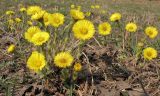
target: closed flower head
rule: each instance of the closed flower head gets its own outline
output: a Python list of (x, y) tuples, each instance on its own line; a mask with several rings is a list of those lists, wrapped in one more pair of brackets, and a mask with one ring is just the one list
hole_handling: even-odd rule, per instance
[(145, 29), (145, 33), (149, 38), (153, 39), (158, 35), (158, 31), (157, 28), (150, 26)]
[(34, 34), (31, 40), (32, 43), (35, 43), (33, 44), (38, 46), (41, 45), (49, 40), (50, 36), (48, 32), (38, 32)]
[(95, 33), (95, 29), (93, 23), (91, 21), (87, 20), (80, 20), (76, 22), (73, 26), (72, 30), (74, 34), (74, 36), (78, 39), (84, 40), (88, 40), (88, 39), (92, 38)]
[(110, 20), (111, 21), (116, 22), (114, 21), (119, 21), (121, 18), (121, 14), (119, 13), (115, 13), (111, 15)]
[(59, 13), (53, 13), (55, 14), (51, 14), (50, 22), (52, 26), (57, 27), (58, 27), (64, 23), (64, 18), (65, 18), (63, 14)]
[(98, 28), (100, 36), (101, 35), (109, 35), (111, 32), (111, 25), (107, 22), (103, 22), (105, 23), (99, 24)]
[(32, 42), (32, 40), (31, 40), (34, 34), (38, 33), (36, 32), (41, 32), (40, 28), (36, 26), (31, 26), (33, 27), (29, 27), (27, 31), (25, 33), (25, 39), (26, 39), (30, 42)]
[(72, 56), (69, 52), (61, 52), (57, 54), (54, 58), (54, 64), (58, 67), (63, 68), (70, 67), (72, 63), (74, 58)]
[(152, 60), (152, 59), (157, 57), (157, 52), (154, 48), (148, 47), (149, 48), (145, 48), (143, 51), (143, 53), (144, 59), (151, 60)]
[(35, 71), (36, 72), (40, 71), (45, 67), (46, 63), (45, 56), (42, 54), (37, 52), (37, 51), (33, 51), (35, 52), (32, 52), (31, 56), (28, 58), (27, 63), (27, 67), (30, 69)]
[(16, 45), (13, 44), (9, 45), (9, 46), (7, 50), (8, 53), (10, 53), (14, 51), (15, 47), (15, 46)]
[(125, 28), (128, 32), (136, 32), (137, 29), (137, 25), (134, 23), (128, 23)]

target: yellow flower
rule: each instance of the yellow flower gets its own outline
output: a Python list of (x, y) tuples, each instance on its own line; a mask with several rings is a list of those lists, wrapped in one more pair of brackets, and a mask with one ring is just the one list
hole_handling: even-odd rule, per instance
[(41, 7), (37, 6), (31, 6), (27, 8), (27, 15), (33, 15), (37, 13), (42, 10)]
[(107, 12), (104, 10), (102, 10), (101, 13), (104, 14)]
[(91, 8), (94, 9), (96, 7), (93, 5), (91, 5)]
[(70, 10), (70, 15), (75, 19), (84, 19), (85, 18), (84, 13), (79, 10), (73, 9)]
[(119, 21), (121, 18), (121, 14), (119, 13), (115, 13), (111, 15), (110, 20), (111, 21), (115, 22), (113, 21)]
[(138, 42), (137, 46), (139, 47), (143, 47), (144, 45), (144, 43), (142, 42)]
[(125, 28), (128, 32), (136, 32), (137, 29), (137, 25), (134, 23), (128, 23)]
[(31, 16), (31, 20), (38, 20), (42, 18), (45, 12), (46, 11), (42, 10), (38, 12)]
[(150, 47), (146, 48), (143, 50), (143, 53), (144, 59), (151, 60), (152, 60), (152, 59), (157, 57), (157, 52), (154, 48)]
[(43, 17), (43, 19), (45, 26), (48, 26), (50, 23), (49, 19), (51, 18), (51, 14), (49, 13), (45, 13)]
[(145, 33), (148, 37), (149, 35), (149, 38), (153, 39), (154, 38), (158, 35), (158, 31), (157, 28), (150, 26), (145, 29)]
[(9, 53), (13, 52), (15, 48), (15, 46), (16, 45), (12, 44), (8, 47), (7, 52)]
[(73, 26), (72, 31), (74, 32), (74, 36), (78, 39), (87, 40), (93, 37), (94, 33), (95, 33), (95, 29), (93, 23), (91, 21), (87, 20), (80, 20), (76, 22)]
[(30, 21), (27, 21), (27, 24), (31, 26), (32, 25), (34, 24)]
[(81, 9), (81, 6), (77, 6), (77, 8), (80, 12)]
[(95, 5), (95, 8), (99, 9), (101, 7), (99, 5)]
[(45, 56), (41, 53), (36, 52), (38, 51), (33, 51), (31, 55), (27, 61), (27, 67), (30, 69), (35, 71), (36, 72), (40, 71), (45, 67), (46, 63)]
[(103, 23), (98, 26), (100, 36), (101, 35), (107, 35), (111, 33), (111, 25), (107, 22), (105, 22)]
[(26, 8), (22, 7), (24, 8), (20, 8), (20, 12), (25, 12), (26, 10)]
[(10, 19), (8, 21), (9, 25), (12, 25), (14, 22), (14, 20)]
[(80, 63), (76, 63), (74, 66), (74, 70), (76, 71), (80, 71), (82, 69), (82, 65)]
[(75, 5), (73, 4), (72, 3), (71, 8), (75, 8)]
[(11, 15), (15, 13), (16, 12), (12, 11), (8, 10), (10, 11), (6, 11), (6, 15)]
[(40, 28), (36, 26), (32, 26), (30, 27), (29, 27), (27, 31), (25, 33), (25, 40), (26, 38), (29, 42), (33, 42), (31, 40), (34, 34), (38, 33), (36, 32), (41, 32)]
[(64, 18), (65, 18), (63, 14), (59, 13), (53, 13), (55, 14), (51, 14), (50, 21), (51, 25), (55, 27), (58, 27), (64, 23)]
[(41, 45), (49, 40), (50, 36), (48, 32), (38, 32), (34, 34), (31, 40), (32, 43), (35, 43), (33, 44), (38, 46)]
[(54, 62), (57, 67), (63, 68), (70, 67), (74, 59), (70, 53), (68, 52), (61, 52), (57, 54), (54, 58)]
[(88, 18), (91, 14), (91, 12), (86, 12), (86, 16), (88, 16)]
[(18, 23), (22, 21), (20, 18), (15, 18), (15, 21)]

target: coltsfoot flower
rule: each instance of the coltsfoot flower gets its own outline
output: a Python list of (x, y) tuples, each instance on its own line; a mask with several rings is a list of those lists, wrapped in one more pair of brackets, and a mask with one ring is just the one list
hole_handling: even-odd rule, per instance
[(137, 30), (137, 25), (134, 23), (128, 23), (125, 28), (128, 32), (136, 32)]
[(64, 23), (64, 18), (65, 18), (63, 14), (59, 13), (54, 13), (52, 14), (51, 15), (50, 22), (52, 26), (57, 27), (58, 27)]
[(41, 45), (49, 40), (50, 36), (48, 32), (38, 32), (34, 34), (31, 40), (32, 43), (35, 43), (33, 44), (38, 46)]
[(111, 21), (116, 22), (114, 21), (119, 21), (121, 18), (121, 14), (119, 13), (115, 13), (111, 15), (110, 20)]
[(70, 10), (70, 14), (74, 19), (78, 20), (83, 19), (85, 18), (84, 13), (79, 10), (73, 9)]
[(34, 72), (39, 72), (40, 71), (45, 67), (46, 63), (45, 56), (43, 54), (36, 51), (33, 51), (30, 57), (28, 58), (27, 63), (27, 67), (30, 69), (36, 71)]
[(33, 15), (41, 11), (43, 9), (41, 7), (37, 6), (31, 6), (27, 8), (27, 15)]
[(151, 60), (152, 60), (152, 59), (157, 57), (157, 50), (153, 49), (155, 48), (149, 47), (147, 49), (146, 47), (143, 51), (143, 53), (144, 59)]
[(82, 69), (82, 65), (80, 63), (76, 63), (74, 66), (74, 70), (76, 71), (80, 71)]
[(8, 46), (10, 47), (7, 48), (7, 52), (10, 53), (12, 53), (14, 51), (15, 47), (15, 46), (16, 45), (12, 44)]
[(20, 18), (15, 18), (15, 21), (18, 23), (22, 21)]
[(12, 11), (8, 10), (10, 11), (6, 11), (6, 15), (12, 15), (16, 12)]
[(111, 32), (111, 25), (107, 22), (103, 22), (105, 23), (99, 24), (98, 28), (100, 36), (101, 35), (109, 35)]
[(70, 67), (71, 66), (74, 59), (72, 55), (68, 52), (61, 52), (57, 54), (54, 58), (54, 64), (58, 67), (63, 68)]
[(20, 12), (25, 12), (27, 9), (25, 7), (21, 7), (23, 8), (20, 8)]
[(50, 21), (49, 21), (51, 17), (51, 14), (46, 12), (43, 17), (43, 21), (45, 25), (46, 26), (50, 25)]
[(42, 18), (45, 12), (46, 11), (42, 10), (38, 12), (37, 12), (31, 16), (31, 20), (38, 20)]
[(158, 31), (157, 28), (153, 27), (154, 26), (150, 26), (145, 29), (145, 33), (149, 38), (153, 39), (158, 35)]
[(32, 26), (30, 27), (29, 27), (27, 31), (26, 31), (24, 35), (25, 35), (25, 39), (26, 39), (30, 42), (32, 42), (32, 39), (33, 35), (37, 33), (37, 32), (41, 32), (40, 28), (36, 26)]
[(95, 33), (95, 29), (93, 23), (91, 21), (87, 20), (80, 20), (76, 22), (73, 26), (72, 30), (74, 34), (74, 36), (78, 39), (84, 40), (88, 40), (88, 39), (92, 38)]

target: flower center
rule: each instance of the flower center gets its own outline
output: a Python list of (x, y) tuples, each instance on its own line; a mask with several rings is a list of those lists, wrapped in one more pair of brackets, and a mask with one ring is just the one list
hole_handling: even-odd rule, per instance
[(61, 59), (60, 60), (61, 63), (66, 63), (67, 61), (67, 60), (63, 58)]
[(151, 52), (147, 52), (147, 56), (150, 57), (152, 56), (152, 53)]
[(38, 40), (40, 42), (44, 41), (44, 38), (43, 37), (39, 37)]
[(86, 35), (88, 32), (89, 31), (85, 28), (81, 28), (80, 30), (81, 34)]
[(55, 18), (54, 21), (56, 23), (60, 23), (60, 20), (57, 18)]
[(103, 26), (102, 29), (103, 31), (107, 31), (107, 27), (105, 26)]
[(147, 32), (151, 35), (153, 34), (153, 31), (151, 31)]

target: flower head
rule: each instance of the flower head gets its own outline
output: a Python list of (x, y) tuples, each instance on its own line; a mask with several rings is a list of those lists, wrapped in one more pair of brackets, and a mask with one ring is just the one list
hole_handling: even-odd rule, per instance
[(63, 14), (59, 13), (53, 13), (55, 14), (51, 14), (50, 21), (51, 25), (55, 27), (58, 27), (64, 23), (64, 18), (65, 18)]
[(76, 71), (80, 71), (82, 69), (82, 65), (80, 63), (76, 63), (74, 66), (74, 70)]
[(27, 67), (30, 69), (35, 71), (36, 72), (40, 71), (45, 67), (46, 63), (45, 56), (42, 54), (36, 51), (33, 51), (30, 57), (28, 58), (27, 63)]
[(15, 21), (18, 23), (22, 21), (20, 18), (15, 18)]
[(16, 12), (12, 11), (8, 10), (10, 11), (6, 11), (6, 15), (11, 15), (15, 13)]
[(15, 47), (15, 46), (16, 45), (13, 44), (9, 45), (9, 46), (7, 50), (8, 53), (10, 53), (14, 51)]
[(37, 6), (31, 6), (27, 8), (27, 15), (33, 15), (41, 11), (42, 10), (41, 7)]
[(20, 7), (20, 12), (25, 12), (26, 10), (26, 8), (22, 7), (21, 9)]
[(46, 27), (47, 26), (50, 24), (50, 21), (49, 21), (51, 17), (51, 14), (49, 13), (45, 13), (43, 17), (43, 21)]
[(73, 4), (69, 7), (74, 8), (75, 8), (75, 5)]
[(158, 35), (158, 31), (157, 28), (150, 26), (145, 29), (145, 33), (148, 37), (152, 39), (156, 37)]
[(46, 11), (42, 10), (38, 12), (37, 12), (31, 16), (31, 20), (38, 20), (42, 18), (45, 12)]
[(33, 25), (32, 21), (27, 21), (27, 24), (31, 26)]
[(41, 32), (40, 28), (36, 26), (32, 26), (30, 27), (29, 27), (27, 31), (25, 33), (25, 39), (26, 39), (30, 42), (32, 42), (32, 39), (33, 35), (37, 33), (37, 32)]
[(72, 63), (74, 58), (72, 56), (69, 52), (61, 52), (57, 54), (54, 58), (54, 62), (57, 67), (64, 68), (71, 66)]
[(88, 40), (88, 39), (92, 38), (95, 33), (95, 29), (93, 23), (91, 21), (87, 20), (80, 20), (76, 22), (73, 26), (72, 30), (74, 34), (74, 36), (78, 39), (84, 40)]
[(143, 53), (144, 59), (151, 60), (152, 60), (152, 59), (157, 57), (157, 52), (154, 48), (150, 47), (146, 48), (143, 50)]
[(79, 19), (77, 20), (81, 19), (84, 19), (85, 18), (84, 13), (79, 10), (73, 9), (70, 10), (70, 15), (75, 19)]
[(137, 29), (137, 25), (134, 23), (128, 23), (125, 28), (128, 32), (136, 32)]
[(111, 30), (111, 25), (107, 22), (105, 22), (103, 23), (98, 26), (100, 36), (101, 35), (106, 35), (110, 34)]
[(116, 22), (114, 21), (119, 21), (121, 18), (121, 14), (119, 13), (115, 13), (111, 15), (110, 20), (111, 21)]
[(34, 43), (34, 45), (38, 45), (36, 46), (41, 45), (49, 40), (50, 36), (48, 32), (38, 32), (34, 34), (31, 40), (32, 43)]

